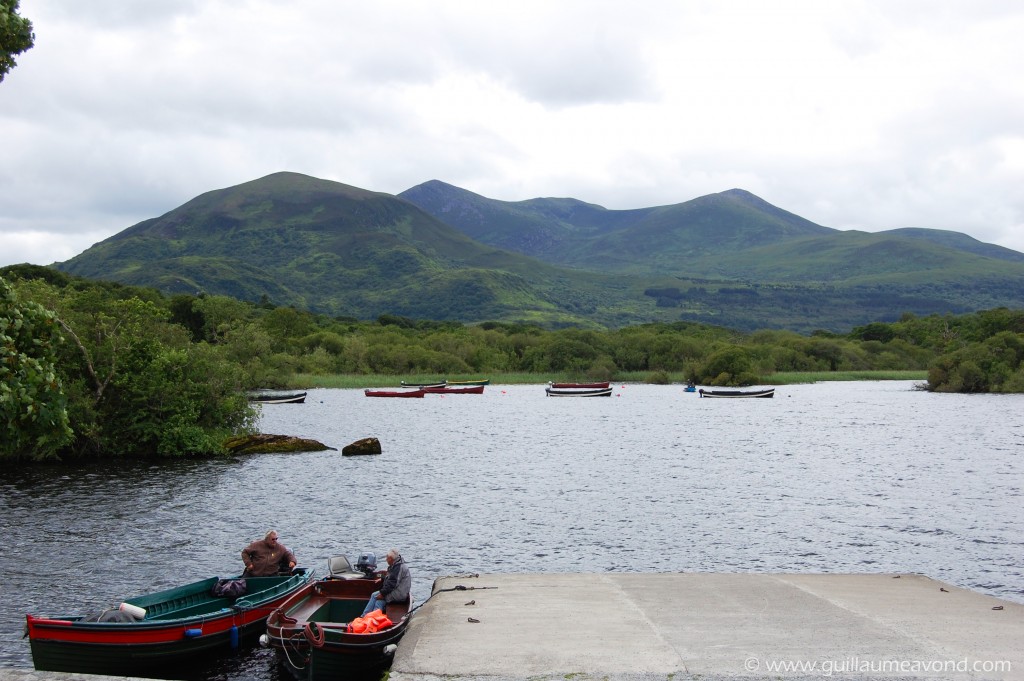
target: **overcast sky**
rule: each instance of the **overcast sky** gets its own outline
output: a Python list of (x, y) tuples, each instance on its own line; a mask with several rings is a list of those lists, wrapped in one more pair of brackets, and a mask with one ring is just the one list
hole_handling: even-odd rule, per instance
[(1024, 4), (1016, 0), (705, 0), (560, 1), (430, 0), (21, 0), (20, 14), (33, 22), (37, 41), (0, 85), (0, 264), (61, 262), (142, 220), (163, 214), (204, 192), (287, 170), (393, 194), (434, 178), (495, 199), (514, 201), (542, 196), (571, 197), (617, 210), (672, 204), (732, 188), (743, 188), (786, 210), (828, 227), (872, 231), (904, 227), (946, 228), (1024, 252)]

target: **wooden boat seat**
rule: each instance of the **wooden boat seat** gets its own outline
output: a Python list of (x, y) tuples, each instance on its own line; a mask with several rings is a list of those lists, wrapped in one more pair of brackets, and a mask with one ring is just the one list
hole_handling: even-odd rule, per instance
[(222, 609), (230, 608), (236, 599), (224, 597), (213, 598), (188, 606), (164, 611), (152, 616), (147, 612), (146, 620), (164, 620), (190, 617), (215, 612)]
[(412, 604), (411, 594), (405, 601), (389, 603), (385, 606), (384, 612), (393, 622), (397, 622), (408, 614)]

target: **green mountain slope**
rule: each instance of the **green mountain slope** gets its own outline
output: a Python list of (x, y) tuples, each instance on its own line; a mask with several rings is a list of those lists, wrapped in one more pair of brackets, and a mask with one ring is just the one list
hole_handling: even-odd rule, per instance
[(581, 244), (562, 256), (566, 263), (581, 267), (600, 267), (608, 270), (698, 276), (716, 273), (703, 263), (706, 258), (812, 236), (834, 234), (835, 230), (820, 226), (771, 205), (746, 191), (734, 189), (725, 192), (701, 197), (685, 203), (653, 209), (640, 220), (625, 228), (609, 232)]
[(875, 234), (844, 232), (817, 225), (737, 189), (674, 205), (618, 212), (571, 199), (542, 198), (519, 202), (495, 201), (437, 181), (417, 186), (398, 197), (292, 173), (278, 173), (240, 185), (206, 193), (161, 216), (139, 223), (55, 267), (75, 275), (157, 287), (167, 292), (223, 294), (254, 301), (265, 296), (277, 304), (366, 319), (386, 314), (469, 322), (496, 320), (614, 327), (652, 321), (702, 321), (740, 329), (846, 330), (855, 325), (896, 319), (902, 314), (957, 313), (1000, 306), (1019, 307), (1024, 299), (1024, 255), (940, 230), (897, 230)]
[[(855, 286), (863, 276), (903, 278), (974, 276), (989, 265), (977, 262), (976, 256), (1024, 264), (1024, 254), (978, 241), (966, 235), (950, 231), (906, 228), (870, 234), (826, 228), (772, 205), (747, 191), (736, 189), (700, 197), (681, 204), (619, 212), (569, 199), (536, 199), (511, 203), (491, 199), (433, 180), (399, 194), (477, 241), (529, 254), (547, 262), (587, 269), (650, 275), (779, 279), (786, 281), (835, 282), (847, 279)], [(991, 275), (1000, 276), (1018, 271), (993, 265)]]
[(890, 235), (918, 239), (957, 250), (996, 259), (1006, 260), (1012, 262), (1024, 263), (1024, 254), (998, 245), (984, 243), (964, 234), (952, 231), (921, 228), (900, 228), (884, 232)]
[(575, 297), (561, 291), (566, 274), (542, 263), (478, 243), (397, 197), (291, 173), (279, 173), (241, 185), (204, 194), (158, 218), (144, 221), (96, 245), (57, 267), (72, 274), (154, 286), (169, 292), (205, 292), (255, 300), (266, 294), (274, 303), (300, 306), (331, 314), (369, 318), (385, 313), (442, 319), (527, 319), (549, 323), (586, 323)]
[(977, 277), (1021, 277), (1021, 264), (952, 249), (923, 238), (903, 236), (897, 231), (874, 233), (847, 231), (815, 237), (807, 237), (761, 247), (744, 249), (706, 259), (703, 270), (723, 277), (742, 272), (744, 277), (752, 280), (784, 282), (823, 282), (856, 285), (888, 283), (918, 285), (931, 282), (966, 283)]
[(602, 207), (567, 198), (540, 198), (517, 202), (507, 202), (489, 199), (474, 193), (433, 179), (403, 192), (397, 196), (409, 201), (473, 239), (482, 243), (532, 256), (555, 263), (560, 261), (551, 254), (573, 249), (578, 241), (635, 224), (654, 209), (641, 209), (633, 211), (610, 211)]

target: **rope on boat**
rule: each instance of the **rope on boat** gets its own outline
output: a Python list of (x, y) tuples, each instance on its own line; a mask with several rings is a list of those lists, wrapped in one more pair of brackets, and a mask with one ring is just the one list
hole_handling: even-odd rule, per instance
[(311, 645), (317, 648), (323, 648), (325, 641), (325, 633), (323, 628), (317, 626), (317, 623), (310, 621), (305, 624), (304, 629), (304, 635)]
[[(305, 668), (309, 658), (307, 657), (305, 661), (300, 665), (295, 663), (292, 659), (291, 653), (288, 649), (292, 646), (293, 639), (297, 639), (301, 636), (304, 641), (306, 636), (303, 634), (290, 636), (289, 638), (282, 637), (281, 642), (281, 650), (283, 650), (286, 658), (291, 666), (297, 670), (301, 670)], [(294, 644), (293, 652), (300, 656), (303, 655), (299, 644)]]

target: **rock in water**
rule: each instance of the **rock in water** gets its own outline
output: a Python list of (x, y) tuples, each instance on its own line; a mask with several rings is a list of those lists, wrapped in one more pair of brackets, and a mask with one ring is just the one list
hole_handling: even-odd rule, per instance
[(263, 453), (300, 452), (321, 451), (334, 449), (314, 440), (283, 435), (261, 434), (232, 437), (224, 443), (226, 448), (232, 455)]
[(346, 446), (342, 450), (342, 456), (381, 454), (381, 446), (377, 437), (367, 437), (354, 442)]

